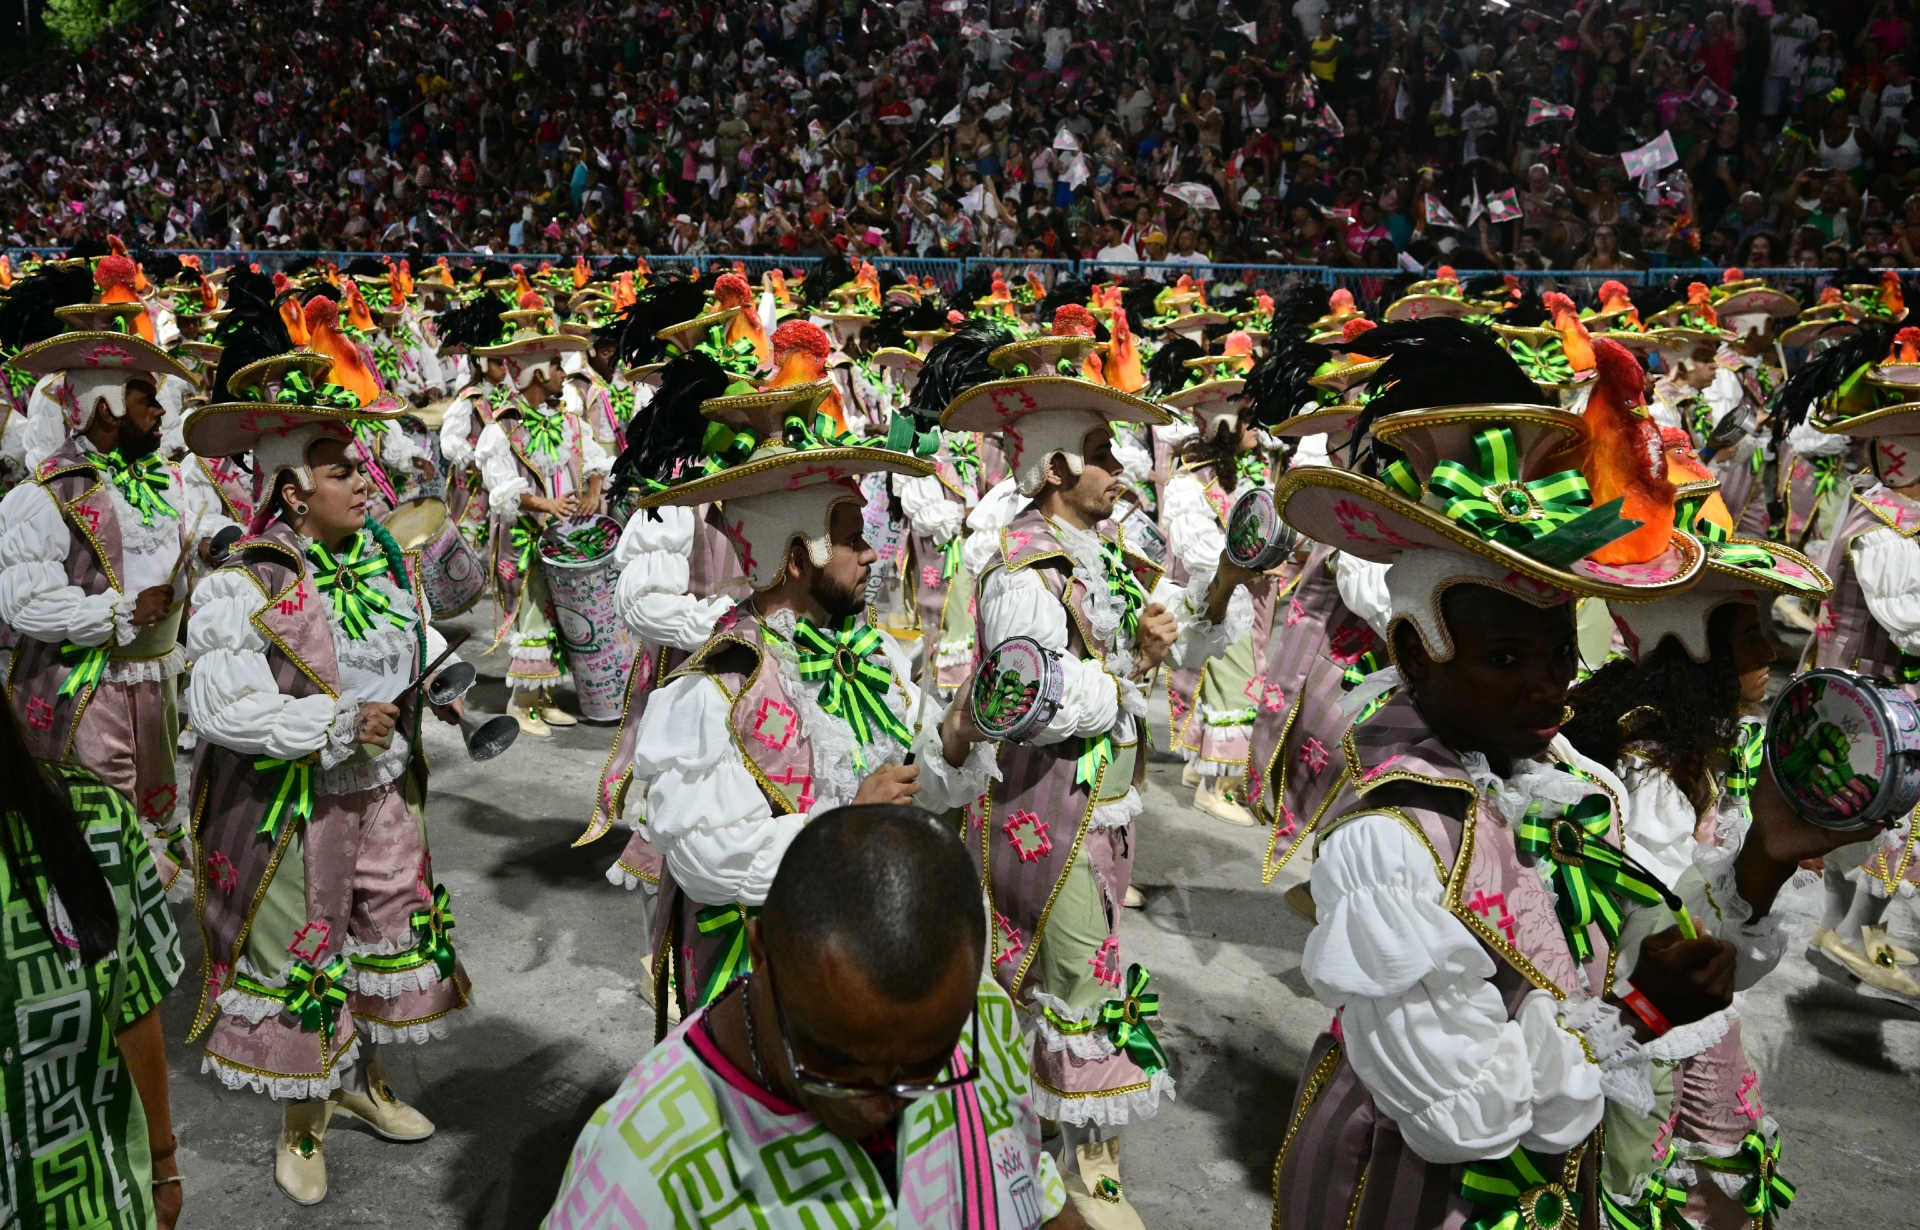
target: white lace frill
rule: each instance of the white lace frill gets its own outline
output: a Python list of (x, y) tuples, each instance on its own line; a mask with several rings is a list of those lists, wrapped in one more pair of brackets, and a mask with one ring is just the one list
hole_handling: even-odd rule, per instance
[(1674, 1026), (1665, 1034), (1643, 1045), (1648, 1058), (1655, 1061), (1674, 1062), (1698, 1055), (1720, 1042), (1739, 1020), (1738, 1006), (1730, 1006), (1696, 1021)]
[(1094, 807), (1088, 822), (1090, 828), (1118, 828), (1131, 823), (1144, 809), (1144, 802), (1136, 789), (1130, 787), (1122, 798)]
[(1647, 1053), (1636, 1040), (1633, 1030), (1621, 1020), (1620, 1010), (1598, 999), (1578, 999), (1565, 1002), (1559, 1017), (1562, 1027), (1579, 1034), (1600, 1066), (1600, 1086), (1609, 1100), (1638, 1115), (1651, 1115), (1655, 1107)]
[(1059, 1095), (1035, 1083), (1032, 1093), (1034, 1111), (1042, 1118), (1081, 1127), (1091, 1124), (1106, 1127), (1122, 1127), (1134, 1120), (1154, 1117), (1162, 1097), (1169, 1101), (1176, 1100), (1175, 1082), (1170, 1071), (1163, 1069), (1149, 1077), (1147, 1088), (1112, 1094)]
[(1047, 1013), (1076, 1026), (1095, 1020), (1100, 1013), (1100, 1005), (1081, 1010), (1070, 1009), (1064, 1000), (1045, 992), (1035, 992), (1032, 999), (1030, 1023), (1051, 1052), (1069, 1052), (1081, 1060), (1100, 1061), (1117, 1052), (1107, 1032), (1097, 1027), (1085, 1032), (1063, 1033)]
[[(412, 969), (394, 972), (370, 971), (350, 964), (347, 972), (340, 980), (341, 985), (361, 995), (392, 1000), (409, 991), (430, 991), (442, 981), (435, 963), (428, 961)], [(388, 938), (369, 945), (349, 935), (342, 949), (349, 958), (373, 956), (390, 957), (412, 952), (418, 947), (418, 939), (403, 940)]]
[(1100, 554), (1102, 540), (1095, 531), (1081, 529), (1049, 518), (1049, 524), (1059, 542), (1071, 560), (1073, 577), (1081, 584), (1086, 596), (1085, 606), (1090, 632), (1101, 648), (1115, 647), (1123, 608), (1120, 597), (1111, 593), (1105, 581), (1105, 573)]
[(442, 1039), (448, 1035), (451, 1018), (444, 1016), (432, 1021), (398, 1026), (390, 1026), (380, 1022), (356, 1018), (356, 1028), (377, 1044), (410, 1044), (421, 1045), (433, 1040)]
[(162, 657), (143, 660), (127, 660), (109, 659), (102, 676), (105, 682), (126, 685), (161, 682), (179, 676), (185, 668), (186, 656), (183, 647), (176, 644)]
[(327, 1098), (342, 1086), (344, 1075), (358, 1063), (361, 1039), (357, 1036), (328, 1074), (323, 1078), (279, 1077), (238, 1069), (230, 1066), (211, 1054), (203, 1054), (202, 1073), (213, 1073), (227, 1089), (236, 1091), (245, 1090), (266, 1094), (277, 1100), (318, 1100)]

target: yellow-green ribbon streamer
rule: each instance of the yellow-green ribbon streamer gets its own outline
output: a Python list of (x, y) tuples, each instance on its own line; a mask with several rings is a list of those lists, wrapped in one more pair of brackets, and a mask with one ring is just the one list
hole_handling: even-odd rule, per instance
[(972, 483), (982, 468), (979, 440), (971, 433), (944, 433), (944, 442), (956, 473), (963, 483)]
[(1664, 899), (1658, 887), (1630, 868), (1622, 852), (1605, 841), (1611, 822), (1610, 802), (1604, 794), (1590, 794), (1576, 803), (1560, 807), (1535, 801), (1521, 821), (1515, 844), (1520, 852), (1551, 861), (1548, 877), (1556, 891), (1556, 910), (1568, 943), (1577, 961), (1584, 961), (1594, 955), (1588, 925), (1598, 923), (1610, 943), (1618, 938), (1622, 921), (1621, 898), (1649, 905), (1661, 904)]
[(312, 772), (317, 752), (298, 759), (258, 758), (252, 763), (256, 772), (267, 773), (278, 770), (281, 775), (275, 786), (273, 797), (257, 831), (277, 844), (282, 826), (290, 819), (303, 825), (311, 819), (314, 797)]
[(1116, 1050), (1124, 1052), (1149, 1076), (1167, 1067), (1167, 1056), (1147, 1020), (1159, 1014), (1159, 995), (1145, 990), (1151, 977), (1143, 965), (1136, 963), (1129, 966), (1123, 983), (1124, 993), (1122, 999), (1106, 1001), (1101, 1008), (1099, 1023), (1105, 1027)]
[(1087, 785), (1091, 790), (1098, 781), (1102, 770), (1114, 758), (1113, 743), (1110, 733), (1104, 733), (1098, 736), (1082, 737), (1082, 749), (1076, 760), (1074, 785)]
[(73, 663), (73, 667), (57, 694), (61, 696), (73, 696), (98, 685), (103, 676), (105, 666), (110, 656), (110, 645), (80, 646), (67, 641), (59, 647), (62, 660)]
[(719, 937), (724, 946), (720, 957), (703, 981), (698, 996), (699, 1006), (704, 1007), (713, 1003), (734, 979), (751, 970), (745, 932), (745, 921), (750, 917), (758, 917), (759, 907), (744, 910), (736, 903), (726, 905), (700, 909), (695, 914), (696, 927), (702, 935)]
[(1524, 1148), (1517, 1148), (1505, 1158), (1467, 1163), (1460, 1185), (1460, 1194), (1487, 1210), (1467, 1223), (1467, 1230), (1570, 1230), (1578, 1224), (1580, 1197), (1550, 1176), (1539, 1158)]
[[(823, 630), (805, 617), (797, 621), (794, 636), (801, 679), (822, 682), (817, 700), (821, 708), (846, 722), (855, 736), (857, 749), (875, 741), (877, 734), (885, 734), (903, 746), (911, 745), (911, 730), (884, 704), (884, 696), (894, 687), (891, 668), (872, 659), (881, 651), (881, 633), (850, 615), (838, 630)], [(864, 771), (864, 759), (856, 749), (857, 767)]]
[(394, 626), (405, 627), (408, 621), (393, 609), (388, 597), (371, 584), (372, 578), (390, 571), (390, 562), (383, 552), (368, 549), (369, 536), (356, 534), (344, 556), (337, 557), (322, 544), (315, 542), (307, 548), (316, 586), (330, 601), (344, 632), (353, 640), (363, 640), (376, 619), (384, 615)]
[(1122, 601), (1122, 611), (1119, 626), (1130, 638), (1137, 635), (1139, 614), (1148, 601), (1148, 594), (1127, 562), (1118, 543), (1102, 539), (1099, 550), (1104, 579), (1110, 594)]
[(157, 493), (171, 487), (171, 479), (160, 456), (152, 453), (130, 461), (116, 448), (102, 458), (111, 481), (141, 518), (143, 524), (152, 525), (156, 515), (178, 518), (179, 512)]
[(1731, 761), (1726, 777), (1725, 788), (1729, 794), (1739, 798), (1749, 798), (1757, 782), (1759, 770), (1764, 758), (1765, 723), (1757, 719), (1750, 718), (1742, 720), (1735, 745), (1731, 751)]
[(304, 372), (295, 370), (285, 373), (274, 397), (275, 403), (294, 404), (314, 408), (333, 408), (351, 410), (359, 408), (360, 400), (350, 389), (329, 382), (316, 386)]
[(1600, 1184), (1599, 1197), (1606, 1224), (1614, 1230), (1698, 1230), (1682, 1213), (1688, 1197), (1687, 1189), (1682, 1186), (1668, 1184), (1659, 1172), (1649, 1178), (1643, 1200), (1631, 1206), (1622, 1205), (1606, 1191), (1604, 1184)]
[(962, 542), (957, 534), (941, 546), (942, 558), (942, 578), (950, 580), (960, 572), (962, 561)]
[(1747, 1175), (1740, 1199), (1744, 1210), (1755, 1219), (1771, 1218), (1786, 1210), (1795, 1198), (1796, 1186), (1776, 1173), (1780, 1147), (1777, 1140), (1770, 1146), (1758, 1132), (1749, 1132), (1743, 1139), (1737, 1153), (1728, 1158), (1704, 1157), (1695, 1159), (1695, 1164), (1718, 1172)]

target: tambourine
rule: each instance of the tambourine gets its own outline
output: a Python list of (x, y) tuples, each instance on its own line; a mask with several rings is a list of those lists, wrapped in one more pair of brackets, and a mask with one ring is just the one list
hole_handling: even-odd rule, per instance
[(1909, 813), (1920, 800), (1920, 706), (1903, 690), (1881, 680), (1843, 670), (1817, 669), (1798, 676), (1782, 692), (1769, 712), (1764, 751), (1775, 780), (1798, 815), (1821, 827), (1838, 831), (1865, 829)]
[(1151, 561), (1157, 566), (1165, 566), (1169, 544), (1165, 534), (1151, 516), (1141, 507), (1134, 504), (1120, 522), (1126, 548), (1136, 554)]
[(1057, 656), (1029, 637), (1014, 636), (1004, 641), (985, 654), (976, 673), (971, 696), (971, 714), (976, 725), (989, 739), (1022, 743), (1047, 726), (1060, 705), (1064, 688), (1064, 676)]
[(1228, 517), (1226, 531), (1226, 554), (1235, 565), (1253, 572), (1264, 572), (1279, 565), (1291, 555), (1298, 540), (1298, 533), (1280, 517), (1270, 487), (1252, 487), (1237, 499)]

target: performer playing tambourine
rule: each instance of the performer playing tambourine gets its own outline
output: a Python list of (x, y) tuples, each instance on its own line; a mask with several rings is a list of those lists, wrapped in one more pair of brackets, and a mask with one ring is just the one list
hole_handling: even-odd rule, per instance
[[(231, 1089), (247, 1088), (289, 1101), (275, 1156), (275, 1180), (296, 1203), (315, 1204), (327, 1193), (322, 1138), (335, 1110), (357, 1116), (388, 1141), (425, 1140), (435, 1126), (390, 1090), (376, 1045), (441, 1037), (448, 1015), (468, 1003), (468, 981), (448, 937), (454, 921), (448, 894), (435, 881), (424, 832), (426, 769), (420, 733), (420, 674), (446, 647), (392, 537), (365, 514), (371, 486), (351, 448), (355, 418), (394, 419), (405, 409), (391, 398), (353, 409), (330, 397), (325, 356), (291, 354), (261, 361), (232, 379), (233, 387), (259, 389), (258, 400), (203, 407), (187, 421), (186, 440), (202, 456), (223, 457), (250, 450), (270, 493), (225, 564), (200, 584), (188, 629), (195, 664), (189, 699), (200, 741), (194, 769), (192, 812), (200, 883), (197, 901), (206, 957), (193, 1037), (207, 1036), (205, 1066)], [(456, 721), (458, 702), (436, 713)]]

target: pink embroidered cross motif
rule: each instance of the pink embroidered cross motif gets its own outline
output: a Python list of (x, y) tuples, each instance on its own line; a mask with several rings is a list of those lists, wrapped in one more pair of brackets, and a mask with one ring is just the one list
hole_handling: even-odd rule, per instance
[[(1357, 543), (1382, 543), (1404, 548), (1413, 548), (1418, 545), (1388, 526), (1378, 513), (1350, 499), (1342, 499), (1335, 502), (1333, 512), (1342, 530)], [(1363, 523), (1372, 529), (1362, 528)]]
[(1303, 619), (1305, 614), (1304, 608), (1297, 598), (1289, 598), (1288, 612), (1285, 621), (1285, 626), (1292, 627)]
[[(1750, 1070), (1743, 1077), (1737, 1092), (1737, 1108), (1751, 1120), (1757, 1123), (1765, 1116), (1757, 1090), (1758, 1078), (1756, 1073)], [(1753, 1096), (1749, 1098), (1750, 1092)]]
[(1388, 757), (1378, 764), (1366, 770), (1361, 777), (1362, 782), (1368, 781), (1385, 772), (1401, 758), (1397, 754)]
[[(1488, 894), (1483, 890), (1479, 890), (1473, 900), (1466, 903), (1469, 909), (1493, 922), (1505, 935), (1509, 943), (1515, 942), (1515, 922), (1506, 905), (1504, 894)], [(1491, 912), (1497, 908), (1499, 912), (1499, 919), (1494, 919)]]
[(743, 566), (750, 575), (757, 566), (757, 562), (753, 554), (751, 543), (746, 539), (743, 524), (738, 522), (727, 522), (723, 521), (721, 527), (722, 533), (736, 548), (741, 558)]
[(768, 774), (768, 781), (779, 785), (798, 785), (798, 791), (795, 798), (795, 805), (802, 811), (809, 810), (817, 798), (810, 793), (812, 776), (801, 772), (795, 766), (788, 766), (779, 776)]
[(796, 714), (787, 704), (769, 696), (763, 699), (756, 713), (751, 732), (763, 745), (774, 751), (783, 751), (791, 742), (797, 728)]
[[(1909, 459), (1907, 451), (1881, 439), (1878, 444), (1881, 477), (1890, 487), (1903, 485)], [(1896, 507), (1888, 510), (1894, 513), (1897, 528), (1903, 516), (1901, 510)], [(1901, 478), (1901, 482), (1893, 481)]]
[(1013, 418), (1036, 409), (1039, 403), (1029, 394), (1020, 389), (996, 389), (990, 395), (992, 409), (1003, 418)]
[(1351, 665), (1363, 655), (1376, 647), (1377, 639), (1371, 629), (1365, 626), (1347, 625), (1336, 630), (1331, 636), (1329, 655), (1333, 661), (1342, 665)]
[[(1021, 810), (1014, 813), (1002, 827), (1009, 842), (1022, 862), (1032, 862), (1040, 860), (1050, 854), (1052, 845), (1048, 832), (1048, 822), (1041, 820), (1033, 811)], [(1022, 829), (1028, 834), (1023, 837)]]
[(838, 466), (811, 464), (792, 475), (785, 484), (785, 489), (790, 491), (797, 490), (806, 485), (809, 479), (821, 477), (831, 480), (840, 478), (844, 472)]
[(206, 859), (209, 880), (224, 893), (230, 894), (237, 885), (237, 871), (231, 861), (224, 853), (216, 851)]
[(1258, 704), (1260, 700), (1265, 682), (1264, 676), (1255, 674), (1243, 688), (1243, 694), (1251, 701)]
[(42, 730), (49, 729), (53, 723), (54, 709), (50, 703), (39, 697), (34, 697), (29, 700), (25, 710), (25, 716), (30, 725)]
[(1284, 825), (1276, 830), (1276, 838), (1288, 836), (1296, 831), (1298, 827), (1296, 815), (1283, 804), (1279, 808), (1281, 817), (1284, 821)]
[(214, 963), (209, 966), (208, 986), (218, 993), (225, 985), (227, 977), (231, 970), (231, 966), (219, 963)]
[(1017, 555), (1027, 547), (1031, 540), (1031, 535), (1021, 531), (1007, 531), (1004, 539), (1006, 553), (1010, 556)]
[(923, 566), (921, 573), (921, 582), (924, 587), (931, 588), (936, 587), (941, 579), (940, 568), (930, 564)]
[(284, 598), (277, 603), (277, 609), (281, 615), (289, 615), (304, 609), (306, 603), (308, 591), (303, 578), (297, 586), (291, 598)]
[(1819, 639), (1826, 640), (1832, 637), (1838, 626), (1833, 615), (1831, 604), (1823, 601), (1820, 606), (1814, 627), (1814, 633)]
[(87, 504), (80, 504), (73, 507), (78, 516), (85, 520), (90, 531), (98, 532), (101, 513), (99, 508)]
[(431, 901), (433, 896), (430, 886), (433, 880), (430, 861), (430, 854), (423, 853), (417, 861), (415, 891), (418, 898), (424, 901)]
[(173, 784), (165, 784), (154, 788), (142, 796), (142, 806), (144, 814), (151, 819), (170, 815), (177, 799), (177, 786)]
[(1323, 769), (1330, 759), (1327, 749), (1317, 738), (1310, 736), (1301, 749), (1301, 760), (1316, 774)]
[(496, 572), (502, 583), (511, 584), (516, 573), (515, 565), (511, 560), (502, 558), (496, 566)]
[(288, 952), (310, 964), (318, 964), (320, 955), (325, 952), (330, 942), (331, 927), (325, 920), (315, 920), (308, 923), (297, 932), (293, 940), (287, 947)]
[(1286, 699), (1284, 691), (1279, 685), (1269, 684), (1264, 687), (1260, 697), (1261, 706), (1268, 712), (1281, 712), (1286, 707)]
[(1119, 945), (1117, 939), (1110, 934), (1089, 961), (1096, 979), (1108, 985), (1116, 987), (1120, 985), (1122, 978), (1121, 964), (1117, 959), (1109, 961), (1109, 956), (1117, 958)]
[(1004, 944), (998, 945), (1001, 950), (994, 960), (995, 965), (1011, 963), (1019, 953), (1025, 949), (1025, 942), (1021, 934), (1004, 915), (996, 911), (995, 916), (996, 925), (1005, 937)]
[(1180, 692), (1170, 689), (1168, 693), (1169, 710), (1174, 721), (1178, 722), (1185, 716), (1188, 706)]

